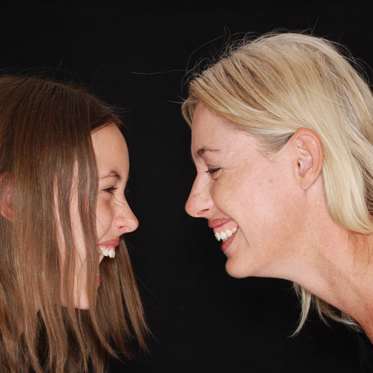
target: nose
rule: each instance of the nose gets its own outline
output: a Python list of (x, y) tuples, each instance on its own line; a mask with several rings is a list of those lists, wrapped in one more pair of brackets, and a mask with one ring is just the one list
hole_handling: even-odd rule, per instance
[(139, 222), (137, 218), (130, 207), (127, 201), (123, 201), (118, 208), (114, 221), (115, 228), (119, 235), (132, 232), (136, 230), (139, 226)]
[(214, 205), (212, 198), (210, 193), (209, 186), (198, 180), (198, 176), (194, 182), (188, 198), (185, 205), (185, 209), (188, 214), (193, 217), (198, 218), (208, 218)]

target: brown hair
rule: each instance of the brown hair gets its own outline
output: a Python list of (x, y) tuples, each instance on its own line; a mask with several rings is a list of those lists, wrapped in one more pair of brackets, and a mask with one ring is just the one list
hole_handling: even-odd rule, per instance
[[(95, 217), (98, 180), (96, 162), (91, 140), (91, 131), (110, 123), (121, 126), (121, 121), (107, 105), (81, 88), (72, 85), (40, 78), (5, 75), (0, 77), (0, 201), (4, 201), (10, 188), (11, 219), (0, 214), (0, 364), (2, 372), (25, 372), (32, 369), (37, 373), (52, 371), (57, 373), (94, 371), (103, 373), (106, 355), (119, 356), (114, 347), (126, 357), (130, 356), (129, 341), (136, 341), (145, 349), (146, 326), (140, 299), (127, 250), (123, 241), (114, 261), (103, 261), (99, 267), (103, 281), (96, 291), (99, 254), (94, 250), (87, 250), (88, 296), (90, 307), (88, 311), (76, 310), (73, 304), (73, 290), (75, 254), (69, 209), (74, 169), (78, 170), (78, 199), (79, 213), (83, 228), (86, 247), (96, 247), (97, 242)], [(62, 277), (60, 267), (61, 261), (57, 239), (56, 215), (59, 217), (66, 249)], [(67, 302), (66, 307), (61, 305), (61, 289), (63, 289)], [(65, 279), (61, 288), (61, 277)]]

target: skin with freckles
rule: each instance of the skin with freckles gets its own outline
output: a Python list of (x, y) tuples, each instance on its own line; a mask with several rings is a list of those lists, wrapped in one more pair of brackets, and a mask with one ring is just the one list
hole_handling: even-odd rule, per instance
[(207, 219), (210, 226), (215, 221), (223, 221), (224, 225), (214, 228), (214, 232), (238, 228), (223, 251), (227, 258), (226, 269), (231, 276), (239, 278), (251, 276), (284, 278), (297, 283), (331, 304), (355, 318), (371, 338), (370, 322), (373, 306), (369, 301), (372, 289), (373, 278), (368, 248), (372, 246), (372, 237), (352, 234), (334, 222), (328, 211), (323, 187), (322, 170), (323, 158), (322, 147), (317, 135), (313, 131), (306, 129), (299, 129), (277, 153), (265, 153), (259, 141), (231, 123), (213, 113), (200, 103), (194, 112), (192, 126), (192, 154), (197, 172), (186, 206), (186, 211), (194, 217)]
[[(128, 177), (129, 169), (129, 160), (127, 144), (122, 134), (116, 125), (110, 124), (94, 131), (91, 136), (96, 159), (99, 178), (96, 218), (98, 244), (115, 239), (119, 239), (121, 235), (131, 232), (137, 229), (138, 225), (138, 221), (127, 202), (124, 193)], [(83, 309), (89, 308), (86, 287), (86, 250), (83, 240), (83, 234), (78, 212), (77, 199), (77, 194), (73, 185), (71, 205), (70, 207), (73, 230), (74, 240), (76, 244), (77, 255), (76, 272), (74, 288), (74, 302), (76, 307)], [(104, 259), (100, 254), (100, 262)], [(93, 250), (99, 250), (96, 246)], [(104, 260), (113, 260), (108, 258)]]
[[(226, 268), (229, 274), (235, 277), (258, 276), (271, 276), (280, 271), (277, 265), (286, 266), (297, 243), (297, 234), (302, 228), (304, 201), (302, 201), (302, 190), (295, 185), (288, 154), (282, 151), (272, 157), (265, 156), (259, 151), (257, 140), (207, 110), (203, 105), (199, 105), (194, 114), (192, 130), (192, 151), (197, 170), (197, 175), (186, 206), (187, 211), (192, 215), (209, 219), (226, 218), (231, 219), (221, 229), (237, 224), (239, 228), (232, 243), (225, 252), (227, 259)], [(206, 151), (197, 153), (200, 148), (206, 148)], [(205, 171), (217, 169), (211, 173)]]

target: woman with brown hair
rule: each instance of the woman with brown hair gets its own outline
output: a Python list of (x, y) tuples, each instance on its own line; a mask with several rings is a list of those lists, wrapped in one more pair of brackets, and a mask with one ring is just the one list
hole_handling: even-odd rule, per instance
[(127, 145), (119, 129), (122, 123), (108, 106), (79, 87), (39, 78), (6, 75), (0, 77), (0, 360), (1, 372), (90, 372), (103, 372), (107, 355), (118, 356), (117, 350), (129, 357), (128, 343), (135, 339), (144, 349), (146, 326), (140, 299), (127, 250), (121, 236), (136, 229), (138, 222), (127, 202), (124, 194), (129, 168)]

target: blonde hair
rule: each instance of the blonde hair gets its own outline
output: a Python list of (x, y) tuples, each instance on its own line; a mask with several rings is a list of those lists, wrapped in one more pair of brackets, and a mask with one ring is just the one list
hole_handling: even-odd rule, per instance
[[(106, 104), (79, 87), (34, 77), (10, 76), (0, 76), (0, 198), (4, 199), (10, 186), (12, 191), (9, 203), (13, 212), (12, 219), (0, 214), (0, 360), (1, 372), (57, 372), (103, 372), (107, 354), (118, 356), (118, 349), (125, 358), (130, 356), (130, 342), (137, 340), (141, 347), (145, 347), (146, 326), (142, 307), (128, 252), (123, 241), (114, 261), (103, 261), (100, 267), (102, 282), (98, 290), (96, 285), (99, 262), (97, 250), (87, 250), (87, 289), (90, 308), (86, 311), (74, 309), (73, 290), (76, 256), (74, 248), (73, 229), (69, 210), (74, 170), (77, 165), (78, 173), (77, 189), (79, 213), (83, 228), (86, 247), (97, 248), (96, 213), (98, 181), (96, 160), (91, 139), (91, 131), (111, 123), (121, 127), (121, 121)], [(66, 247), (65, 259), (62, 274), (57, 232), (57, 213)], [(61, 282), (63, 278), (66, 303), (66, 307), (61, 305)], [(58, 192), (56, 197), (53, 191), (53, 184)]]
[[(333, 43), (322, 38), (296, 33), (271, 33), (258, 38), (250, 42), (245, 41), (234, 47), (217, 62), (199, 74), (193, 77), (189, 84), (189, 94), (182, 106), (182, 114), (190, 125), (196, 105), (201, 102), (209, 109), (260, 140), (266, 151), (278, 151), (298, 128), (308, 128), (313, 130), (320, 136), (325, 156), (322, 173), (328, 209), (333, 220), (350, 231), (368, 234), (373, 232), (373, 225), (371, 217), (373, 209), (373, 100), (371, 92), (366, 82)], [(298, 285), (293, 284), (301, 300), (301, 314), (297, 332), (303, 326), (313, 301), (320, 316), (325, 321), (325, 316), (354, 326), (351, 319)]]

